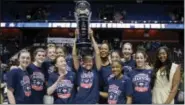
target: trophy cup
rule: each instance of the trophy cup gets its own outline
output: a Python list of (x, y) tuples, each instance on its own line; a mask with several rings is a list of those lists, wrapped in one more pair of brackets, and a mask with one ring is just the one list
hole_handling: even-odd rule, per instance
[(90, 36), (88, 35), (89, 33), (89, 26), (91, 15), (90, 5), (87, 1), (83, 0), (79, 0), (81, 1), (77, 1), (76, 4), (74, 15), (75, 15), (77, 26), (78, 31), (79, 29), (79, 34), (77, 38), (76, 45), (77, 43), (77, 47), (80, 51), (81, 52), (86, 52), (88, 49), (89, 51), (92, 46), (91, 45)]

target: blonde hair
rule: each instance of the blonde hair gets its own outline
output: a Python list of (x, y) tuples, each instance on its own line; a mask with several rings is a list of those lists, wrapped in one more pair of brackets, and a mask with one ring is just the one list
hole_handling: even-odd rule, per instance
[(56, 49), (56, 45), (54, 44), (49, 44), (48, 43), (47, 48), (50, 48), (55, 47)]

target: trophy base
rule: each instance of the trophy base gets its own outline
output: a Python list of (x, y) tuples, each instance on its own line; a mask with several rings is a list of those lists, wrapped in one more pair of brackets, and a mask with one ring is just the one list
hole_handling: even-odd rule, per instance
[(77, 44), (77, 48), (88, 47), (92, 47), (90, 42), (81, 42), (79, 43), (75, 43)]
[(88, 55), (93, 55), (91, 54), (92, 52), (92, 46), (90, 41), (88, 42), (77, 42), (76, 45), (77, 43), (77, 47), (79, 50), (79, 54), (83, 56)]

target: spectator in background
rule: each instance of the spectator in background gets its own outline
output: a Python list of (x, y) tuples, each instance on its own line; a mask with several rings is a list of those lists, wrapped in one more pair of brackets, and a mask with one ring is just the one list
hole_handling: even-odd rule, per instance
[(173, 49), (173, 53), (177, 54), (177, 50), (175, 46)]
[(123, 19), (123, 15), (119, 12), (118, 11), (114, 13), (114, 21), (118, 23), (120, 23)]
[(3, 71), (4, 73), (4, 68), (2, 62), (1, 61), (1, 57), (0, 59), (0, 71), (1, 69), (0, 74), (0, 98), (1, 96), (0, 104), (2, 104), (4, 99), (3, 95), (4, 91), (4, 89), (6, 85), (3, 80), (3, 75), (4, 75)]
[(182, 56), (182, 52), (181, 49), (178, 49), (177, 53), (177, 57), (181, 57)]
[(112, 45), (113, 49), (114, 50), (119, 50), (120, 48), (120, 39), (118, 38), (114, 38), (113, 41), (113, 47)]
[(27, 21), (31, 21), (32, 17), (31, 10), (28, 10), (26, 13), (26, 19)]

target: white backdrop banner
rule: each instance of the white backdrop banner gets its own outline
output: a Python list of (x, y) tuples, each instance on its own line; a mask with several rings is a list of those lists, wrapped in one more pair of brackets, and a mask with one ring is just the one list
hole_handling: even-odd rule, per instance
[(58, 44), (56, 43), (60, 44), (58, 43), (69, 44), (73, 44), (74, 42), (74, 38), (59, 38), (55, 37), (55, 38), (48, 37), (47, 39), (47, 43), (54, 43)]

